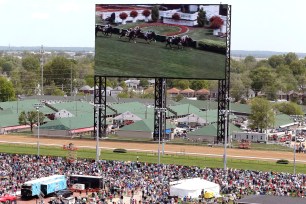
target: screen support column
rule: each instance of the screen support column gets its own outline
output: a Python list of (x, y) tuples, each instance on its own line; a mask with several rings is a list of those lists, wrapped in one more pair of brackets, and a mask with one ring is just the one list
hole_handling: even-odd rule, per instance
[[(105, 137), (106, 135), (106, 77), (99, 76), (95, 76), (94, 79), (94, 103), (95, 107), (98, 107), (97, 110), (94, 110), (94, 133), (95, 137), (97, 135), (100, 137)], [(98, 131), (99, 134), (97, 134), (97, 129)]]
[(158, 141), (160, 138), (161, 140), (165, 139), (166, 119), (166, 79), (164, 78), (155, 78), (155, 103), (154, 122), (154, 133), (153, 137), (154, 141)]
[(229, 118), (227, 121), (225, 114), (222, 113), (225, 111), (229, 111), (229, 107), (230, 99), (229, 101), (230, 79), (230, 56), (231, 56), (230, 52), (231, 38), (231, 5), (227, 5), (227, 19), (226, 24), (227, 24), (226, 28), (227, 33), (226, 38), (226, 52), (225, 73), (225, 79), (223, 80), (219, 80), (218, 83), (218, 111), (217, 140), (218, 144), (220, 142), (224, 143), (225, 141), (225, 135), (229, 136), (229, 127), (228, 129), (229, 122)]

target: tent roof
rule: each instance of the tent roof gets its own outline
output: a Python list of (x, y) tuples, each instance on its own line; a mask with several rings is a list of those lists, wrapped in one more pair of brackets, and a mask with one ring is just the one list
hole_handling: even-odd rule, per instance
[(196, 92), (192, 89), (188, 88), (183, 90), (179, 93), (192, 93)]
[[(125, 127), (120, 128), (120, 130), (135, 131), (153, 132), (154, 130), (154, 119), (152, 118), (148, 118), (150, 119), (146, 119), (139, 121), (138, 121), (132, 124), (124, 126)], [(168, 122), (166, 122), (166, 129), (173, 128), (175, 128), (176, 127)]]
[(181, 118), (177, 119), (178, 122), (182, 122), (187, 123), (185, 122), (190, 123), (195, 123), (193, 122), (200, 123), (206, 123), (206, 120), (202, 118), (195, 114), (189, 114), (188, 116)]
[(217, 184), (200, 178), (192, 178), (190, 179), (183, 179), (178, 181), (172, 182), (169, 184), (171, 185), (177, 189), (188, 190), (198, 190), (200, 188), (212, 188), (220, 185)]
[(142, 120), (141, 118), (134, 114), (129, 111), (127, 111), (113, 118), (115, 120), (128, 120), (137, 121)]
[(208, 94), (211, 92), (209, 90), (202, 88), (204, 89), (197, 90), (196, 93), (199, 94)]
[(180, 90), (174, 87), (172, 88), (167, 90), (168, 95), (169, 94), (173, 94), (173, 93), (177, 94), (181, 91)]
[(82, 91), (86, 91), (91, 89), (91, 87), (87, 85), (86, 85), (82, 87), (78, 90)]
[[(215, 123), (213, 124), (211, 124), (207, 126), (205, 126), (196, 130), (193, 132), (189, 132), (188, 135), (195, 136), (217, 136), (217, 124)], [(230, 123), (229, 124), (229, 130), (231, 134), (234, 131), (242, 131), (239, 128)]]

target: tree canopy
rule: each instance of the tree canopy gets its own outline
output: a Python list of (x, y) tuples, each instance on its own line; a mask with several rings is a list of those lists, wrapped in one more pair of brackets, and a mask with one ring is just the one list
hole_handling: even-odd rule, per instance
[(274, 112), (273, 107), (269, 101), (265, 99), (257, 97), (251, 100), (251, 115), (249, 116), (250, 124), (250, 128), (255, 129), (257, 128), (260, 132), (264, 132), (262, 131), (267, 128), (272, 127), (275, 122), (275, 116)]

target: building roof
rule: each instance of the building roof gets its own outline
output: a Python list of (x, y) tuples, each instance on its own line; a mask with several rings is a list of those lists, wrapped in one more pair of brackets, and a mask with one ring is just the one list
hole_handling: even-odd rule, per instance
[[(180, 104), (178, 105), (174, 105), (167, 107), (169, 108), (176, 112), (178, 116), (187, 115), (193, 113), (199, 115), (199, 114), (201, 111), (200, 109), (190, 104)], [(169, 110), (167, 116), (173, 116), (173, 112), (172, 114)]]
[(83, 91), (87, 91), (91, 90), (91, 87), (87, 85), (86, 85), (82, 87), (78, 90)]
[[(32, 100), (9, 101), (0, 103), (0, 108), (4, 110), (10, 109), (14, 114), (19, 113), (23, 111), (27, 112), (36, 110), (37, 109), (33, 106), (36, 104), (44, 104), (39, 100), (35, 99), (31, 99)], [(55, 112), (54, 111), (46, 106), (43, 106), (43, 107), (39, 109), (39, 111), (45, 114), (49, 114), (53, 112)]]
[(92, 127), (94, 124), (94, 119), (92, 115), (87, 114), (83, 114), (76, 117), (62, 118), (54, 120), (51, 121), (45, 124), (40, 126), (40, 129), (44, 129), (61, 130), (70, 130), (82, 128)]
[(284, 114), (277, 114), (275, 117), (275, 122), (274, 127), (276, 128), (290, 124), (293, 124), (294, 122), (292, 118), (288, 115)]
[(192, 89), (189, 88), (185, 89), (180, 92), (182, 94), (188, 93), (192, 93), (196, 92)]
[(167, 90), (167, 93), (170, 94), (179, 94), (180, 92), (180, 90), (174, 87), (172, 88)]
[(204, 89), (201, 89), (194, 92), (198, 95), (206, 95), (210, 94), (210, 91), (206, 89), (202, 88)]
[(218, 103), (216, 101), (208, 100), (192, 100), (184, 98), (185, 99), (180, 100), (179, 103), (184, 104), (190, 104), (200, 109), (206, 109), (210, 110), (214, 109), (218, 109)]
[[(132, 124), (124, 126), (125, 127), (120, 128), (120, 130), (135, 131), (153, 132), (154, 130), (154, 122), (153, 118), (148, 118), (150, 119), (146, 119), (139, 121), (138, 121)], [(166, 129), (173, 128), (175, 128), (176, 127), (168, 122), (166, 122)]]
[[(208, 125), (196, 130), (193, 132), (188, 133), (188, 135), (197, 136), (217, 136), (217, 124), (215, 123), (213, 124)], [(232, 124), (230, 122), (229, 127), (229, 132), (232, 134), (233, 131), (240, 131), (240, 129)]]

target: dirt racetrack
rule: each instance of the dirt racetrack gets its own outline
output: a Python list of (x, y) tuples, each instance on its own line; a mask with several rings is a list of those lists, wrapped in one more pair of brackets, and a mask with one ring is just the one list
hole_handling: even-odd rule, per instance
[[(269, 160), (286, 159), (292, 161), (293, 159), (293, 152), (273, 151), (263, 151), (248, 149), (250, 150), (242, 149), (235, 149), (227, 148), (227, 156), (230, 158), (248, 159), (263, 160)], [(169, 154), (173, 153), (174, 154), (183, 152), (186, 154), (196, 154), (205, 156), (216, 157), (222, 157), (224, 152), (224, 148), (201, 146), (181, 145), (165, 144), (165, 153)], [(124, 148), (130, 151), (157, 151), (158, 147), (158, 144), (142, 143), (136, 142), (138, 143), (127, 142), (129, 143), (108, 141), (103, 140), (99, 142), (101, 148)], [(73, 143), (77, 147), (82, 147), (95, 148), (96, 144), (97, 143), (93, 140), (67, 139), (52, 138), (48, 138), (40, 137), (40, 145), (56, 145), (61, 146), (65, 144)], [(3, 143), (7, 142), (9, 143), (13, 142), (22, 143), (31, 143), (36, 144), (38, 138), (29, 136), (4, 135), (0, 135), (0, 142)], [(298, 153), (296, 155), (296, 161), (304, 163), (306, 162), (306, 154)]]

